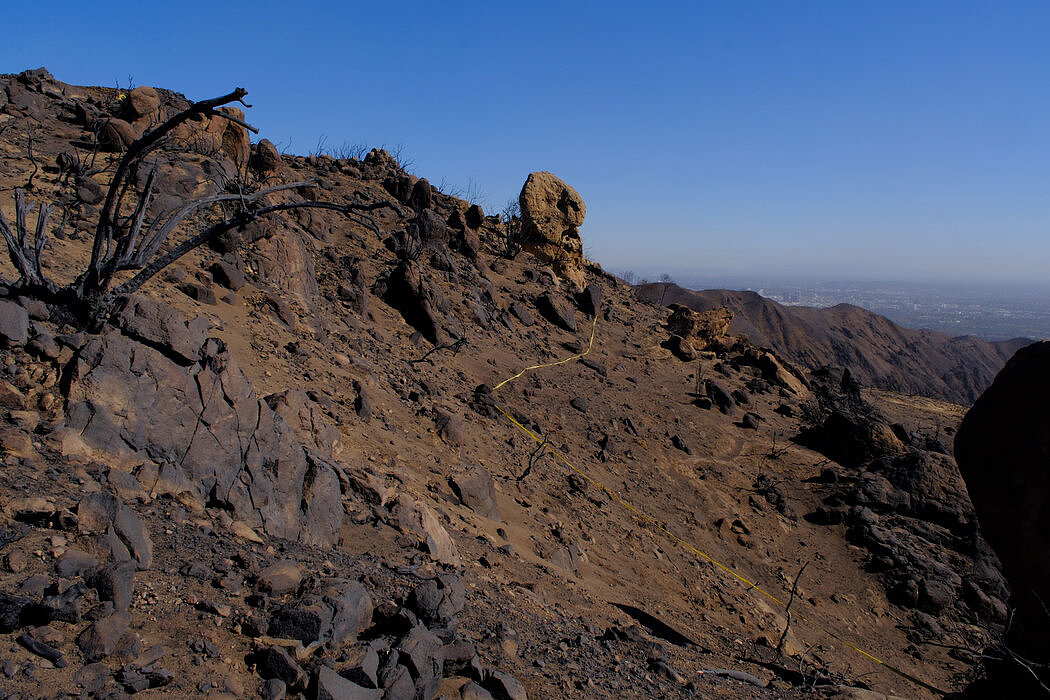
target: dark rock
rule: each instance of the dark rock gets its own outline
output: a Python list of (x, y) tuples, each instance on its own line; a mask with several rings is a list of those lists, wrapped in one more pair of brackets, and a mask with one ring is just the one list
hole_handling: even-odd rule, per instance
[(439, 437), (447, 444), (453, 446), (459, 446), (463, 444), (465, 433), (462, 421), (459, 416), (443, 409), (438, 409), (435, 424)]
[[(448, 226), (432, 209), (424, 209), (413, 220), (418, 232), (421, 241), (425, 243), (434, 243), (447, 244), (449, 240)], [(447, 259), (442, 264), (435, 266), (446, 271), (454, 271), (454, 265)]]
[(493, 669), (486, 672), (483, 684), (486, 689), (490, 691), (493, 696), (497, 700), (527, 700), (527, 693), (522, 683), (512, 676), (504, 672)]
[(247, 282), (243, 273), (233, 265), (225, 261), (221, 260), (213, 263), (209, 269), (215, 282), (220, 285), (233, 291), (237, 291), (244, 287)]
[(56, 561), (55, 566), (56, 573), (63, 578), (70, 578), (81, 575), (85, 571), (97, 567), (99, 563), (93, 556), (81, 550), (70, 548), (65, 551)]
[(77, 640), (78, 645), (85, 659), (90, 663), (97, 662), (113, 653), (130, 623), (130, 617), (127, 612), (117, 612), (91, 624), (80, 635)]
[(466, 226), (472, 229), (479, 229), (484, 222), (485, 216), (482, 207), (477, 204), (473, 204), (466, 210), (465, 219)]
[(114, 151), (124, 150), (134, 142), (136, 137), (134, 127), (123, 119), (109, 118), (99, 125), (99, 143), (103, 150)]
[(112, 672), (106, 664), (99, 662), (83, 666), (75, 675), (73, 679), (75, 683), (82, 687), (84, 691), (90, 694), (98, 693), (104, 687)]
[(347, 659), (347, 663), (340, 672), (342, 676), (366, 688), (379, 688), (378, 676), (379, 666), (379, 656), (376, 649), (372, 644), (368, 646), (352, 649)]
[(741, 426), (748, 429), (757, 430), (762, 420), (760, 416), (752, 412), (746, 412), (741, 421)]
[(576, 332), (577, 328), (573, 310), (561, 300), (556, 298), (549, 293), (545, 293), (536, 300), (536, 306), (545, 317), (552, 323), (570, 332)]
[(409, 599), (409, 604), (423, 622), (430, 626), (446, 627), (465, 607), (465, 589), (459, 576), (452, 574), (445, 574), (436, 578), (421, 582), (413, 591)]
[(470, 509), (482, 516), (497, 521), (501, 520), (496, 495), (495, 483), (491, 475), (481, 467), (476, 467), (467, 473), (449, 478), (449, 483), (459, 500)]
[(453, 641), (445, 645), (445, 670), (446, 674), (456, 674), (463, 675), (470, 666), (472, 661), (477, 657), (477, 651), (475, 646), (471, 641), (461, 638), (455, 638)]
[(421, 626), (411, 629), (398, 645), (399, 659), (409, 670), (414, 680), (415, 687), (427, 697), (434, 696), (443, 676), (444, 658), (444, 644), (434, 633)]
[(254, 658), (258, 674), (265, 679), (279, 679), (292, 689), (299, 690), (305, 689), (309, 679), (306, 673), (288, 654), (284, 649), (278, 646), (269, 646), (257, 652)]
[(460, 696), (461, 700), (493, 700), (493, 695), (472, 680), (460, 687)]
[(105, 192), (99, 183), (91, 177), (85, 176), (78, 176), (75, 181), (76, 191), (77, 198), (82, 202), (89, 205), (99, 204), (105, 198)]
[(54, 337), (47, 333), (38, 333), (26, 347), (29, 352), (38, 357), (53, 360), (58, 360), (61, 349)]
[(601, 307), (601, 289), (595, 284), (589, 284), (578, 297), (578, 307), (580, 311), (592, 317), (598, 315)]
[(145, 570), (150, 568), (152, 561), (152, 543), (143, 521), (126, 506), (121, 506), (118, 510), (112, 526), (134, 559), (139, 569)]
[(261, 696), (266, 700), (284, 700), (287, 696), (287, 685), (284, 681), (277, 678), (271, 678), (264, 681), (261, 688)]
[(431, 283), (418, 263), (411, 260), (403, 260), (390, 274), (386, 281), (386, 290), (383, 296), (388, 303), (399, 311), (406, 322), (414, 328), (431, 343), (436, 345), (446, 341), (449, 337), (458, 337), (462, 335), (454, 321), (445, 314), (451, 307), (438, 286)]
[(33, 604), (32, 599), (0, 592), (0, 633), (9, 633), (23, 626), (25, 619), (27, 608)]
[(29, 325), (29, 317), (27, 311), (17, 303), (5, 300), (0, 300), (0, 338), (8, 347), (24, 345), (28, 341)]
[(366, 421), (370, 419), (372, 414), (372, 409), (371, 402), (365, 389), (356, 379), (353, 384), (354, 389), (357, 393), (354, 403), (354, 409), (356, 414), (361, 418)]
[(22, 634), (17, 639), (18, 643), (31, 652), (51, 662), (57, 668), (64, 668), (68, 665), (63, 656), (62, 652), (48, 644), (36, 639), (32, 636), (28, 634)]
[(1042, 341), (1018, 350), (966, 414), (955, 438), (955, 456), (985, 537), (998, 556), (1013, 593), (1009, 603), (1016, 611), (1007, 641), (1015, 652), (1038, 664), (1050, 663), (1050, 639), (1046, 634), (1046, 615), (1044, 601), (1050, 600), (1050, 557), (1035, 554), (1050, 551), (1050, 464), (1047, 460), (1047, 446), (1050, 440), (1050, 342)]
[[(383, 696), (384, 700), (414, 700), (416, 696), (416, 686), (408, 669), (403, 665), (397, 664), (383, 675), (385, 692)], [(396, 659), (399, 655), (391, 655)]]
[(100, 491), (86, 495), (77, 506), (78, 524), (78, 530), (83, 534), (95, 534), (103, 532), (111, 526), (121, 506), (119, 499), (115, 496), (105, 491)]
[(708, 398), (712, 401), (713, 405), (717, 406), (721, 412), (727, 415), (731, 415), (734, 411), (735, 403), (729, 392), (719, 383), (708, 378), (705, 382), (705, 392)]
[(432, 208), (433, 203), (433, 196), (430, 183), (424, 178), (420, 178), (413, 185), (407, 201), (408, 205), (417, 211), (421, 211)]
[(178, 285), (178, 289), (191, 298), (203, 304), (212, 305), (216, 305), (217, 302), (215, 292), (211, 287), (192, 282), (187, 282), (182, 284)]
[(337, 648), (346, 642), (354, 639), (371, 624), (374, 605), (372, 598), (365, 587), (357, 582), (334, 582), (329, 584), (324, 597), (333, 610), (332, 629), (330, 643), (333, 647)]
[[(186, 360), (144, 345), (111, 330), (88, 341), (78, 355), (69, 390), (68, 426), (98, 451), (126, 460), (130, 453), (144, 453), (177, 474), (178, 488), (226, 510), (233, 519), (277, 537), (325, 546), (336, 542), (342, 517), (342, 503), (334, 468), (322, 459), (310, 457), (290, 425), (255, 394), (251, 384), (221, 341), (211, 338), (197, 350), (198, 359), (188, 367), (180, 366)], [(142, 566), (145, 555), (128, 541)], [(130, 538), (132, 527), (120, 535)]]
[(199, 359), (200, 349), (204, 342), (208, 327), (206, 319), (199, 319), (190, 324), (185, 323), (173, 307), (146, 297), (132, 296), (116, 317), (116, 323), (125, 333), (167, 353), (173, 354), (182, 362), (195, 362)]
[(50, 593), (44, 597), (42, 606), (34, 606), (28, 612), (35, 618), (39, 618), (35, 623), (40, 624), (52, 621), (60, 621), (72, 623), (80, 622), (82, 608), (85, 604), (83, 597), (87, 590), (84, 582), (78, 582), (58, 593), (57, 587), (49, 589)]
[(269, 634), (276, 637), (297, 639), (306, 644), (322, 639), (329, 634), (333, 616), (333, 610), (317, 595), (308, 595), (280, 608), (270, 617)]
[(380, 700), (383, 696), (383, 690), (365, 688), (345, 678), (326, 666), (322, 665), (317, 668), (315, 684), (316, 688), (316, 700)]
[(677, 335), (671, 335), (669, 339), (665, 342), (665, 346), (676, 356), (680, 359), (687, 362), (695, 361), (697, 357), (696, 351), (689, 341), (681, 336)]
[(681, 436), (676, 434), (671, 437), (672, 446), (690, 455), (693, 453), (690, 447), (689, 447)]
[(607, 370), (605, 366), (599, 362), (588, 357), (582, 357), (579, 361), (580, 363), (596, 372), (600, 377), (607, 377)]
[[(38, 299), (24, 296), (20, 296), (17, 301), (22, 307), (26, 309), (30, 319), (41, 321), (47, 321), (50, 317), (50, 309), (46, 303)], [(44, 332), (38, 328), (37, 333)]]
[(710, 410), (714, 405), (710, 397), (706, 396), (701, 396), (694, 399), (693, 404), (702, 409), (706, 410)]
[(529, 327), (535, 324), (533, 316), (525, 306), (517, 302), (513, 302), (510, 306), (510, 311), (524, 326)]
[(570, 400), (570, 405), (577, 410), (585, 414), (588, 410), (588, 404), (585, 398), (577, 396)]

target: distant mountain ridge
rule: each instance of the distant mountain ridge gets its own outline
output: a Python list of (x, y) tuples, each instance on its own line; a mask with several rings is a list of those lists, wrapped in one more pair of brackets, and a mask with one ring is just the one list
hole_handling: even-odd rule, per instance
[(787, 359), (810, 368), (831, 364), (847, 367), (861, 384), (882, 389), (926, 396), (969, 406), (990, 385), (996, 374), (1017, 350), (1033, 342), (1025, 337), (993, 342), (970, 336), (953, 337), (937, 331), (905, 329), (885, 317), (857, 306), (842, 304), (828, 308), (785, 306), (750, 291), (711, 290), (693, 291), (672, 284), (650, 283), (636, 287), (640, 298), (664, 304), (678, 303), (702, 312), (725, 304), (734, 314), (730, 334), (746, 334), (755, 344), (772, 348)]

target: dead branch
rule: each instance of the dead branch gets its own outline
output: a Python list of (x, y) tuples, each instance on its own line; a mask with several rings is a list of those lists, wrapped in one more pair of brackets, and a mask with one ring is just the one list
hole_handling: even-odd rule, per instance
[(798, 583), (802, 574), (808, 565), (808, 561), (802, 565), (802, 566), (796, 575), (792, 587), (789, 600), (785, 608), (786, 618), (786, 624), (783, 632), (778, 642), (776, 649), (777, 657), (782, 657), (784, 644), (792, 623), (791, 608), (794, 600), (796, 596)]
[(33, 166), (33, 170), (29, 177), (25, 186), (25, 189), (32, 190), (34, 186), (33, 181), (39, 170), (39, 166), (33, 152), (34, 137), (31, 132), (27, 139), (27, 155), (30, 161)]
[(127, 187), (132, 168), (170, 132), (193, 117), (219, 114), (215, 108), (235, 101), (242, 102), (248, 91), (238, 88), (227, 95), (197, 102), (146, 133), (130, 145), (118, 165), (99, 216), (89, 268), (78, 280), (78, 287), (81, 292), (97, 289), (104, 264), (104, 251), (114, 236), (120, 200)]
[(522, 482), (532, 471), (534, 467), (538, 462), (546, 453), (548, 442), (545, 438), (530, 454), (526, 468), (521, 475), (516, 478), (517, 482)]
[(467, 342), (466, 338), (460, 338), (451, 343), (437, 346), (431, 349), (419, 358), (408, 360), (409, 364), (414, 364), (425, 361), (433, 363), (427, 359), (431, 354), (441, 350), (451, 350), (454, 357), (458, 352)]
[(46, 242), (48, 220), (55, 207), (51, 205), (40, 205), (36, 229), (31, 239), (28, 232), (27, 219), (34, 205), (26, 204), (24, 192), (20, 187), (15, 189), (16, 219), (15, 232), (11, 231), (10, 224), (0, 210), (0, 231), (7, 246), (10, 259), (24, 281), (29, 284), (46, 288), (53, 293), (59, 288), (45, 276), (41, 267), (41, 258)]
[(228, 120), (236, 124), (241, 126), (252, 133), (259, 134), (259, 129), (253, 126), (231, 114), (225, 112), (215, 111), (214, 115)]

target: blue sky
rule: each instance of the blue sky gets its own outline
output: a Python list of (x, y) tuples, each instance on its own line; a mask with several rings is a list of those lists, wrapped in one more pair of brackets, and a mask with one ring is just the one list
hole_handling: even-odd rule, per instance
[(582, 232), (587, 252), (610, 270), (695, 277), (709, 271), (803, 278), (1045, 280), (1050, 256), (1050, 4), (1042, 2), (788, 2), (414, 3), (257, 2), (201, 3), (196, 13), (183, 3), (74, 3), (18, 4), (5, 9), (6, 38), (0, 45), (0, 72), (46, 65), (58, 79), (79, 84), (147, 84), (170, 88), (199, 100), (242, 86), (249, 90), (250, 119), (269, 139), (297, 154), (349, 144), (401, 144), (417, 175), (482, 192), (487, 210), (500, 210), (532, 170), (551, 170), (577, 188), (589, 207)]

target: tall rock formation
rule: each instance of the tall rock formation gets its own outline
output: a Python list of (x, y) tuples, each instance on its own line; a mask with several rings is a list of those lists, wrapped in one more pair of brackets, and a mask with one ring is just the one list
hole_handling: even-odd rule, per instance
[(585, 286), (583, 248), (579, 230), (585, 217), (586, 209), (584, 202), (577, 191), (550, 172), (534, 172), (528, 176), (519, 196), (526, 250), (545, 262), (551, 263), (558, 275), (574, 284), (581, 289)]
[(1018, 653), (1039, 663), (1050, 663), (1050, 614), (1046, 611), (1050, 602), (1050, 341), (1043, 341), (1021, 349), (1011, 358), (967, 414), (956, 436), (955, 455), (986, 538), (1000, 558), (1012, 591), (1011, 606), (1016, 610), (1007, 643)]

